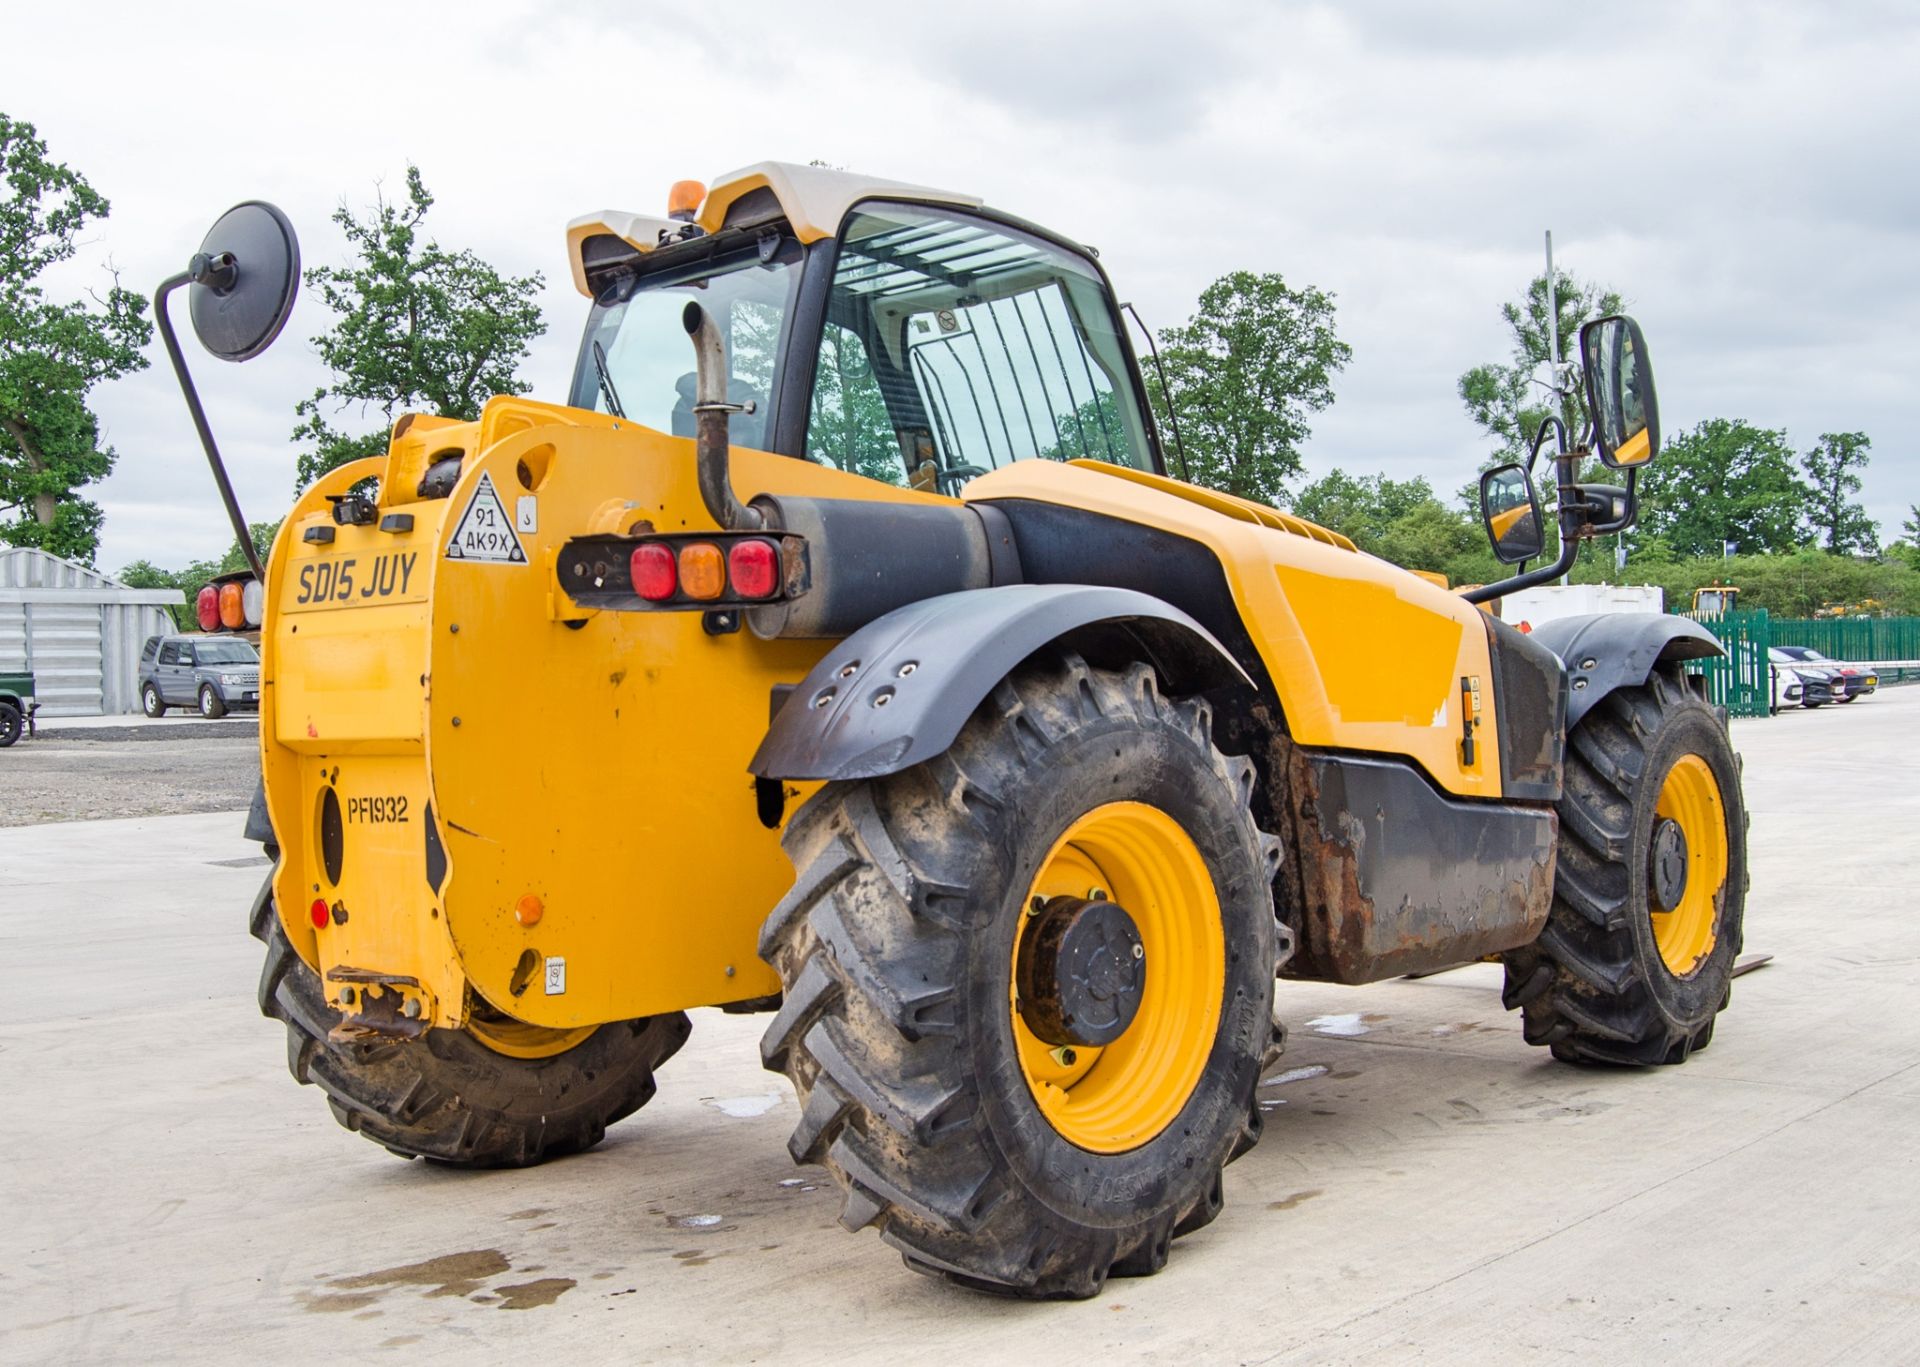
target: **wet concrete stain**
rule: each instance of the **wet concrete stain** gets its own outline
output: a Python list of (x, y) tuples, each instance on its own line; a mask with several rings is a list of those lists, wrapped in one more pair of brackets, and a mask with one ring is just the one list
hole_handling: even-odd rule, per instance
[(505, 1218), (511, 1221), (533, 1220), (551, 1213), (548, 1208), (531, 1208), (509, 1214)]
[(1295, 1193), (1286, 1198), (1268, 1203), (1267, 1209), (1277, 1211), (1291, 1210), (1323, 1194), (1324, 1189), (1310, 1189)]
[(484, 1279), (512, 1270), (510, 1261), (495, 1248), (462, 1252), (367, 1273), (331, 1279), (328, 1287), (341, 1291), (375, 1288), (382, 1290), (408, 1286), (429, 1288), (424, 1292), (427, 1297), (466, 1297), (480, 1290)]
[(577, 1282), (571, 1278), (543, 1278), (530, 1282), (496, 1287), (500, 1301), (499, 1308), (503, 1310), (525, 1310), (553, 1304), (563, 1294), (576, 1286)]

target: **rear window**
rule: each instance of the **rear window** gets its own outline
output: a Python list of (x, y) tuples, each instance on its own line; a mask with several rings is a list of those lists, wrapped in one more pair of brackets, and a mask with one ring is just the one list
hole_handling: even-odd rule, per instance
[(160, 641), (160, 637), (152, 637), (147, 639), (143, 648), (142, 655), (143, 662), (150, 663), (154, 661), (158, 651)]

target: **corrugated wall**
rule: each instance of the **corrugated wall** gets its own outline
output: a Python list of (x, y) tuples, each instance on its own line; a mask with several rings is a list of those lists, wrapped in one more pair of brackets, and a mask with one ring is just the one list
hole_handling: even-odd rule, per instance
[(171, 622), (160, 604), (181, 602), (185, 596), (174, 590), (132, 589), (84, 566), (36, 550), (13, 547), (0, 552), (0, 667), (32, 671), (43, 716), (131, 713), (138, 707), (135, 683), (141, 649), (146, 637), (171, 630)]

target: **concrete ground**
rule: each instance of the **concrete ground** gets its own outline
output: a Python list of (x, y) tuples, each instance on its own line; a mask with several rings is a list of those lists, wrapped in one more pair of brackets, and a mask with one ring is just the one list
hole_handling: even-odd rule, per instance
[(1281, 984), (1295, 1040), (1263, 1093), (1271, 1107), (1265, 1142), (1228, 1172), (1226, 1212), (1150, 1280), (1114, 1282), (1091, 1303), (1039, 1305), (981, 1299), (910, 1274), (875, 1236), (843, 1234), (825, 1174), (791, 1166), (782, 1147), (797, 1112), (786, 1084), (757, 1066), (758, 1020), (697, 1012), (692, 1043), (662, 1071), (659, 1098), (591, 1154), (527, 1172), (465, 1174), (401, 1161), (336, 1127), (318, 1094), (286, 1076), (280, 1030), (254, 1014), (258, 950), (242, 920), (264, 868), (228, 813), (0, 830), (1, 1093), (0, 1357), (8, 1361), (499, 1361), (530, 1353), (550, 1362), (1180, 1361), (1189, 1363), (1649, 1361), (1814, 1363), (1912, 1360), (1920, 1333), (1920, 1080), (1913, 1022), (1920, 1014), (1920, 792), (1910, 762), (1920, 743), (1920, 688), (1814, 713), (1735, 724), (1754, 815), (1747, 947), (1777, 958), (1739, 981), (1712, 1048), (1679, 1069), (1633, 1072), (1572, 1069), (1524, 1046), (1488, 965), (1360, 990)]
[(74, 718), (0, 752), (0, 826), (37, 826), (43, 823), (244, 809), (251, 799), (259, 774), (258, 722), (252, 718), (217, 721), (160, 719), (121, 726), (107, 726), (101, 718)]

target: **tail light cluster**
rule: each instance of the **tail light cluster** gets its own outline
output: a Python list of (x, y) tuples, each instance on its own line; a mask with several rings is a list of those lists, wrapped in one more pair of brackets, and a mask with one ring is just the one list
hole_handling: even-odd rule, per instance
[(805, 539), (780, 533), (716, 533), (704, 535), (649, 536), (640, 538), (586, 537), (569, 542), (560, 557), (559, 574), (571, 598), (586, 606), (634, 609), (697, 610), (741, 608), (784, 601), (803, 593), (810, 583)]
[(195, 604), (196, 616), (202, 631), (257, 629), (263, 620), (264, 590), (259, 581), (249, 576), (207, 584), (197, 592)]

